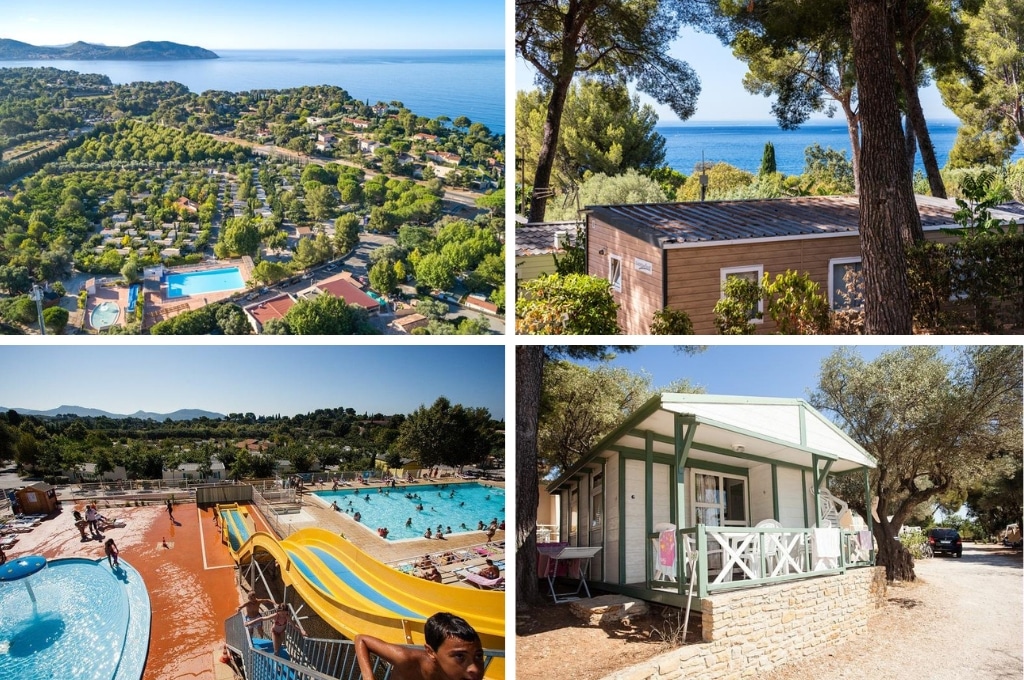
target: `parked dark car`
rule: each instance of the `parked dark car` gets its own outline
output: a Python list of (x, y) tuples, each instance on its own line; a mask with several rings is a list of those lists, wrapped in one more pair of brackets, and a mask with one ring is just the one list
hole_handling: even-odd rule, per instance
[(955, 554), (956, 557), (961, 558), (963, 549), (962, 540), (959, 534), (956, 530), (948, 528), (933, 528), (928, 531), (927, 538), (929, 544), (935, 554), (942, 552), (946, 553)]

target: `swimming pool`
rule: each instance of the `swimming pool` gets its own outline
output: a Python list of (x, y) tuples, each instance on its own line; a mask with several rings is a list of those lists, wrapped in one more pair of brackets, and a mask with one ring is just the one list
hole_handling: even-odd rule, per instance
[(119, 306), (115, 303), (109, 301), (105, 301), (96, 306), (93, 310), (90, 316), (90, 325), (96, 329), (102, 329), (113, 325), (117, 322), (120, 312)]
[[(85, 680), (137, 680), (141, 677), (148, 651), (151, 614), (148, 594), (139, 572), (122, 560), (119, 572), (113, 573), (107, 562), (74, 558), (51, 560), (47, 568), (24, 580), (0, 585), (0, 677), (22, 680), (51, 680), (55, 678), (79, 678)], [(30, 584), (36, 600), (34, 608), (25, 581)]]
[[(314, 493), (329, 504), (336, 500), (341, 510), (352, 516), (357, 510), (361, 515), (361, 523), (373, 531), (379, 527), (388, 527), (388, 540), (420, 538), (428, 526), (434, 533), (439, 524), (458, 533), (477, 530), (478, 522), (490, 523), (494, 517), (501, 523), (505, 516), (505, 494), (503, 488), (491, 487), (472, 482), (455, 484), (429, 484), (391, 488), (374, 486), (334, 491), (318, 491)], [(404, 525), (409, 518), (413, 519), (411, 528)], [(406, 494), (417, 494), (419, 498), (407, 498)], [(424, 507), (422, 511), (415, 510), (418, 503)]]
[(175, 298), (217, 292), (236, 290), (245, 288), (245, 284), (237, 267), (220, 269), (172, 274), (166, 276), (168, 298)]

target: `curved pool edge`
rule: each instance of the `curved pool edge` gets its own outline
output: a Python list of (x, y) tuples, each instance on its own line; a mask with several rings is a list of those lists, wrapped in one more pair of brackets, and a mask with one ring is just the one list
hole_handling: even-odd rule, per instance
[[(89, 315), (89, 325), (96, 330), (102, 330), (116, 325), (120, 319), (122, 310), (118, 304), (110, 301), (104, 301), (95, 306)], [(112, 320), (108, 323), (100, 325), (96, 323), (95, 318), (96, 312), (106, 305), (109, 305), (114, 308), (115, 312)]]
[[(126, 592), (129, 602), (129, 619), (119, 660), (112, 680), (141, 680), (149, 651), (152, 614), (148, 590), (140, 573), (122, 558), (119, 562), (128, 577)], [(92, 559), (79, 557), (49, 559), (47, 568), (61, 564), (80, 563), (93, 564), (100, 568), (104, 568), (102, 564), (107, 558)], [(126, 664), (127, 651), (134, 652)], [(111, 573), (111, 578), (120, 579)]]

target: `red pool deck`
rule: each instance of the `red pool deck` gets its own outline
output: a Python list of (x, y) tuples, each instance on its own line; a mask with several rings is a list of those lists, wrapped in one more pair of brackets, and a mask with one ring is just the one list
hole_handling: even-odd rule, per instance
[[(99, 509), (106, 517), (125, 520), (127, 527), (109, 529), (104, 536), (115, 540), (123, 558), (141, 573), (150, 596), (152, 615), (150, 648), (142, 680), (215, 680), (216, 657), (213, 651), (224, 639), (224, 621), (235, 613), (241, 600), (236, 586), (234, 564), (214, 525), (212, 510), (200, 511), (194, 503), (175, 505), (174, 516), (177, 523), (172, 523), (164, 505), (141, 507)], [(7, 552), (8, 558), (31, 554), (41, 554), (48, 558), (70, 557), (103, 558), (103, 541), (82, 542), (71, 515), (73, 509), (84, 509), (84, 505), (64, 503), (63, 511), (26, 534)], [(265, 530), (261, 519), (254, 514), (258, 528)]]

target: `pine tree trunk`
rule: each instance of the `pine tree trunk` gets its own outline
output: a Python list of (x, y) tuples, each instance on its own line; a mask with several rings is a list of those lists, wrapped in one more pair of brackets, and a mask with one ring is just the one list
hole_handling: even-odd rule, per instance
[(847, 123), (848, 133), (850, 139), (852, 155), (852, 163), (854, 178), (854, 193), (860, 195), (860, 169), (861, 159), (860, 126), (858, 114), (854, 112), (848, 98), (842, 104)]
[[(934, 146), (931, 140), (916, 84), (905, 85), (905, 93), (907, 105), (907, 116), (916, 136), (932, 196), (940, 198), (947, 198), (944, 185), (937, 162)], [(911, 176), (912, 178), (913, 159), (910, 160)], [(923, 230), (919, 235), (918, 240), (923, 240)]]
[(537, 537), (537, 515), (539, 499), (538, 482), (538, 430), (544, 357), (544, 346), (516, 346), (516, 349), (516, 541), (516, 605), (531, 603), (539, 600), (536, 551)]
[(893, 38), (889, 28), (885, 0), (850, 0), (851, 24), (858, 91), (861, 138), (859, 213), (859, 226), (865, 288), (865, 331), (871, 334), (910, 334), (912, 330), (912, 313), (906, 267), (905, 245), (912, 242), (921, 225), (914, 198), (911, 177), (904, 153), (904, 142), (897, 97), (897, 84), (889, 56)]
[[(531, 199), (528, 221), (532, 223), (543, 222), (548, 198), (550, 194), (550, 182), (559, 140), (561, 122), (565, 104), (572, 82), (572, 69), (561, 69), (559, 80), (553, 83), (546, 115), (533, 185), (533, 195)], [(567, 72), (568, 76), (560, 75)]]

